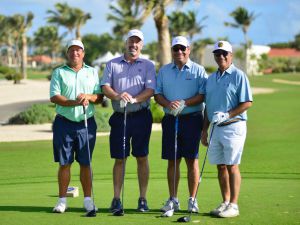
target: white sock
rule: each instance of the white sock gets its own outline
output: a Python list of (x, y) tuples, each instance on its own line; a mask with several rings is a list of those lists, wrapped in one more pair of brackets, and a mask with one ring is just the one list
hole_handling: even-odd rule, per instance
[(225, 205), (227, 206), (229, 203), (229, 201), (224, 201)]
[(190, 197), (188, 198), (192, 201), (194, 201), (194, 197)]
[(91, 199), (91, 197), (84, 197), (84, 201), (90, 201)]
[(235, 203), (229, 203), (234, 207), (232, 208), (238, 209), (238, 205)]
[(61, 197), (63, 198), (59, 198), (60, 202), (62, 202), (66, 203), (66, 197)]

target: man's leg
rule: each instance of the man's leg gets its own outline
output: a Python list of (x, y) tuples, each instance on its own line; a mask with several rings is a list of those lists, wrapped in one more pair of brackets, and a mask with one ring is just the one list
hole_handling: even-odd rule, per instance
[(70, 180), (70, 171), (71, 165), (69, 164), (65, 165), (62, 165), (59, 167), (58, 174), (59, 193), (59, 195), (60, 198), (66, 197), (67, 190)]
[(189, 159), (185, 158), (186, 163), (188, 171), (187, 170), (188, 181), (188, 185), (190, 197), (195, 197), (198, 183), (199, 179), (199, 172), (198, 159)]
[(234, 203), (237, 204), (240, 190), (241, 181), (241, 177), (239, 167), (238, 165), (227, 165), (228, 174), (229, 174), (230, 192), (230, 203)]
[(229, 202), (230, 200), (231, 195), (230, 191), (230, 187), (229, 176), (226, 165), (222, 164), (221, 165), (217, 165), (218, 173), (218, 178), (221, 192), (223, 200), (223, 202)]
[(180, 165), (181, 159), (177, 159), (179, 160), (176, 160), (176, 167), (175, 184), (175, 191), (174, 188), (174, 180), (175, 160), (168, 160), (168, 166), (167, 170), (168, 184), (170, 197), (174, 197), (177, 198), (178, 184), (179, 184), (180, 176)]
[(92, 184), (90, 170), (90, 166), (88, 166), (80, 165), (80, 180), (82, 185), (84, 196), (85, 197), (91, 197), (91, 190)]
[(148, 185), (149, 175), (149, 168), (148, 157), (146, 156), (144, 157), (136, 157), (137, 163), (137, 169), (139, 185), (140, 195), (141, 198), (146, 198), (146, 194)]
[(123, 182), (123, 172), (124, 174), (123, 167), (123, 163), (126, 163), (126, 158), (125, 160), (121, 159), (115, 159), (115, 161), (113, 169), (113, 176), (114, 194), (114, 198), (120, 199), (120, 195)]

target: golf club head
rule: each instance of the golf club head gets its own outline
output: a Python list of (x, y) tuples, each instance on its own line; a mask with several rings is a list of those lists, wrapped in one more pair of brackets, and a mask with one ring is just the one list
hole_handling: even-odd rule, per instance
[(113, 216), (124, 216), (124, 210), (122, 209), (118, 209), (120, 210), (117, 210), (113, 212)]
[(96, 217), (96, 210), (94, 209), (86, 213), (86, 217)]
[(171, 209), (167, 211), (162, 213), (161, 216), (162, 217), (169, 217), (173, 216), (174, 212), (174, 209)]
[(181, 217), (177, 219), (177, 222), (190, 222), (190, 217), (188, 216), (183, 216), (185, 217)]

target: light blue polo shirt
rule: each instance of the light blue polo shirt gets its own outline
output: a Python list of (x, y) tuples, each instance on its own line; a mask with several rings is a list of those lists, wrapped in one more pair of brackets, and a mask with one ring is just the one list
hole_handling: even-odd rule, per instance
[[(239, 103), (247, 102), (251, 102), (253, 101), (251, 88), (250, 87), (249, 81), (245, 73), (237, 68), (232, 64), (224, 73), (221, 77), (220, 70), (210, 75), (207, 81), (206, 86), (205, 102), (209, 121), (211, 121), (215, 111), (227, 112), (232, 109), (237, 107)], [(243, 120), (247, 120), (247, 115), (246, 111), (241, 114), (235, 117)]]
[[(52, 74), (50, 86), (50, 98), (56, 95), (61, 95), (65, 97), (70, 100), (76, 100), (77, 96), (81, 93), (88, 94), (99, 94), (101, 93), (99, 77), (96, 69), (85, 64), (84, 64), (82, 68), (77, 72), (71, 69), (68, 65), (64, 65), (55, 69)], [(81, 106), (63, 106), (56, 104), (56, 113), (61, 115), (72, 121), (78, 122), (84, 120), (83, 107)], [(94, 104), (89, 104), (87, 111), (87, 116), (88, 118), (94, 115), (95, 111)]]
[[(107, 63), (104, 72), (101, 82), (101, 86), (106, 85), (110, 86), (115, 92), (120, 93), (126, 92), (134, 97), (138, 95), (142, 92), (147, 88), (155, 90), (156, 84), (156, 76), (155, 67), (153, 63), (147, 59), (139, 58), (132, 64), (126, 61), (123, 54), (122, 56), (113, 59)], [(133, 112), (138, 111), (144, 108), (148, 108), (150, 103), (150, 99), (144, 102), (131, 104), (127, 104), (127, 112)], [(122, 112), (125, 110), (120, 107), (120, 101), (112, 100), (112, 106), (115, 112)]]
[[(204, 67), (194, 62), (189, 59), (185, 65), (179, 70), (177, 66), (173, 62), (162, 67), (159, 71), (157, 79), (157, 84), (155, 94), (160, 94), (164, 96), (167, 100), (172, 101), (186, 99), (193, 97), (199, 94), (205, 94), (205, 88), (207, 77)], [(189, 106), (185, 107), (181, 114), (191, 113), (203, 110), (203, 103), (193, 106)], [(169, 113), (170, 109), (164, 108), (164, 113)]]

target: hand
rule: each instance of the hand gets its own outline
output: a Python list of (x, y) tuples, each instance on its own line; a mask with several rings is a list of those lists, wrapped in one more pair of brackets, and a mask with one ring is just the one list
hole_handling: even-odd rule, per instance
[(130, 101), (131, 104), (137, 103), (137, 102), (136, 98), (131, 98)]
[(175, 116), (178, 116), (182, 111), (185, 107), (186, 105), (185, 106), (185, 102), (184, 100), (180, 100), (177, 108), (171, 110), (170, 113), (171, 114)]
[(125, 108), (127, 104), (127, 101), (126, 101), (122, 99), (120, 101), (120, 108)]
[(204, 146), (208, 146), (208, 134), (207, 130), (203, 131), (205, 130), (202, 130), (201, 138), (201, 142)]
[(229, 119), (229, 113), (225, 112), (227, 113), (221, 112), (214, 112), (214, 115), (212, 119), (212, 123), (216, 124), (217, 125), (218, 125), (225, 121)]
[(79, 105), (88, 106), (89, 104), (89, 96), (86, 94), (80, 93), (77, 97), (76, 99)]

